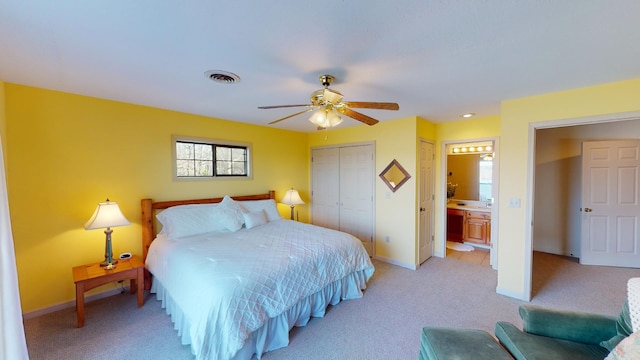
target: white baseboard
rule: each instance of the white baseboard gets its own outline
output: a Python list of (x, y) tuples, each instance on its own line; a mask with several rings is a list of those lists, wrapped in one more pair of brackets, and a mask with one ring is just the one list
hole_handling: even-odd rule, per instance
[(384, 257), (378, 255), (374, 255), (373, 258), (377, 260), (378, 260), (398, 266), (413, 270), (417, 270), (417, 266), (414, 264), (409, 264), (392, 259)]
[(524, 301), (529, 302), (531, 300), (528, 294), (526, 294), (518, 292), (514, 292), (500, 287), (496, 287), (496, 293), (513, 298)]
[[(75, 307), (76, 303), (76, 299), (60, 303), (47, 307), (42, 308), (32, 311), (23, 314), (23, 319), (29, 319), (61, 310), (72, 307)], [(115, 288), (106, 291), (90, 295), (85, 297), (85, 304), (89, 302), (119, 294), (123, 291), (122, 288)], [(124, 291), (129, 291), (129, 285), (124, 285)]]

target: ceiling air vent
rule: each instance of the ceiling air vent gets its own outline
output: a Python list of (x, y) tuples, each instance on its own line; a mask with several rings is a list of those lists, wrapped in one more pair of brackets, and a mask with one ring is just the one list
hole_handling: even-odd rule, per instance
[(240, 77), (233, 73), (225, 71), (219, 70), (209, 70), (204, 73), (206, 77), (215, 82), (226, 84), (232, 84), (240, 82)]

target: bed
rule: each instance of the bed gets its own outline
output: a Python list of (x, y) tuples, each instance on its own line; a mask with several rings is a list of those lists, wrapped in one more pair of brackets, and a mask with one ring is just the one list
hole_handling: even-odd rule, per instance
[[(191, 346), (191, 350), (197, 359), (250, 359), (255, 355), (259, 360), (263, 353), (287, 346), (289, 341), (289, 332), (292, 326), (305, 326), (310, 318), (324, 316), (326, 308), (343, 300), (360, 298), (375, 269), (360, 240), (346, 233), (281, 218), (277, 210), (273, 191), (262, 194), (194, 200), (154, 202), (150, 199), (142, 199), (143, 255), (146, 267), (145, 288), (154, 293), (171, 318), (183, 344)], [(156, 220), (162, 225), (162, 231), (155, 233)]]

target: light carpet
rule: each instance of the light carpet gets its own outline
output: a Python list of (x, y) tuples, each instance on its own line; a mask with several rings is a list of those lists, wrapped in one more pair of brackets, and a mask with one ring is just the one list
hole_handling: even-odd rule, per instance
[[(311, 320), (305, 327), (294, 328), (291, 333), (289, 346), (263, 355), (264, 360), (298, 359), (313, 360), (340, 359), (356, 360), (363, 359), (417, 359), (421, 329), (425, 326), (443, 326), (481, 329), (493, 333), (495, 321), (509, 321), (521, 327), (517, 307), (524, 302), (496, 294), (497, 274), (490, 267), (466, 262), (452, 258), (443, 259), (434, 257), (422, 264), (418, 270), (410, 270), (374, 260), (376, 270), (363, 298), (344, 302), (329, 308), (324, 318)], [(116, 359), (194, 359), (189, 347), (182, 345), (170, 319), (155, 298), (147, 294), (144, 306), (137, 309), (135, 295), (127, 293), (86, 303), (86, 327), (77, 329), (75, 309), (69, 308), (24, 321), (30, 360), (71, 359), (111, 360)], [(573, 259), (535, 252), (533, 283), (534, 296), (532, 304), (575, 310), (617, 315), (626, 297), (626, 283), (629, 278), (640, 276), (640, 269), (631, 269), (580, 265)]]

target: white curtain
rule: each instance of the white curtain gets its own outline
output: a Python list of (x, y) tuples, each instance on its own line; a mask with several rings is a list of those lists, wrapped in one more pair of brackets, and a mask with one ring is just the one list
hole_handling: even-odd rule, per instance
[(0, 138), (0, 359), (13, 359), (20, 360), (28, 358), (20, 301), (14, 247), (9, 211), (2, 144)]

